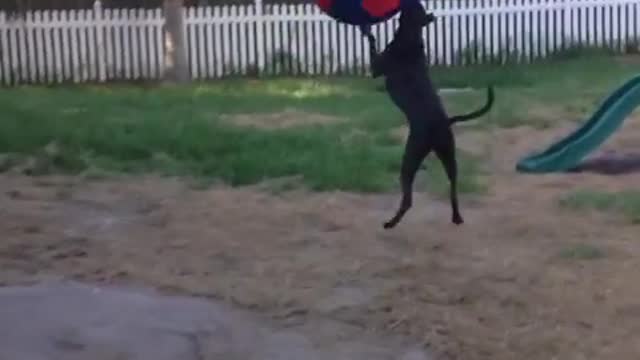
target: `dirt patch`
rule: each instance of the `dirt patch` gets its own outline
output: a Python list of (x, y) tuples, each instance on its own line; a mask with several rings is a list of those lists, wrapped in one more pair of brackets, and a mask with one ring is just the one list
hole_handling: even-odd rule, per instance
[(633, 52), (633, 54), (623, 55), (624, 56), (619, 56), (616, 58), (620, 63), (628, 65), (629, 64), (633, 65), (637, 65), (640, 64), (640, 43), (636, 42), (635, 44), (630, 44), (626, 51)]
[[(455, 131), (456, 143), (456, 147), (461, 149), (466, 152), (475, 155), (484, 155), (488, 149), (491, 140), (486, 134), (473, 131), (464, 131), (459, 130)], [(399, 142), (404, 143), (408, 135), (408, 127), (402, 126), (391, 129), (391, 136)]]
[[(559, 208), (558, 197), (583, 186), (609, 190), (636, 189), (640, 174), (612, 177), (590, 174), (519, 175), (513, 171), (517, 160), (531, 151), (540, 149), (576, 126), (570, 126), (542, 131), (523, 127), (486, 133), (490, 194), (483, 199), (460, 200), (466, 224), (458, 228), (449, 223), (450, 212), (447, 202), (418, 193), (404, 223), (392, 231), (384, 231), (380, 225), (396, 208), (399, 194), (363, 195), (335, 192), (318, 194), (299, 190), (273, 195), (254, 187), (235, 189), (219, 186), (206, 190), (194, 190), (179, 180), (151, 178), (128, 178), (88, 182), (62, 177), (33, 178), (17, 175), (0, 175), (0, 233), (4, 234), (0, 249), (0, 282), (13, 285), (53, 276), (103, 283), (151, 285), (168, 292), (193, 294), (222, 300), (272, 316), (283, 327), (302, 323), (317, 315), (338, 320), (362, 331), (399, 334), (421, 342), (438, 353), (438, 359), (490, 360), (607, 359), (634, 360), (639, 358), (640, 287), (635, 277), (640, 271), (640, 244), (637, 240), (638, 228), (613, 214), (580, 214)], [(588, 247), (597, 248), (599, 257), (570, 257), (562, 254)], [(624, 129), (625, 144), (640, 143), (640, 133), (634, 126)]]
[(408, 136), (408, 127), (406, 126), (400, 126), (402, 127), (398, 127), (391, 129), (391, 136), (399, 142), (405, 142)]
[(281, 112), (253, 114), (244, 114), (222, 115), (222, 120), (236, 126), (251, 127), (266, 130), (273, 130), (289, 128), (297, 126), (330, 124), (344, 121), (341, 118), (327, 115), (303, 112), (293, 109), (286, 109)]

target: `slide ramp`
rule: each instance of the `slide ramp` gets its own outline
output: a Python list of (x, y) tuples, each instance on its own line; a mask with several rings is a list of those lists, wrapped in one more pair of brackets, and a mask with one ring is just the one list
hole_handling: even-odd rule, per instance
[(595, 113), (581, 126), (565, 137), (552, 144), (546, 149), (540, 152), (532, 154), (521, 159), (516, 166), (516, 171), (524, 173), (546, 173), (568, 171), (575, 167), (590, 153), (596, 149), (619, 128), (622, 123), (634, 110), (640, 103), (640, 75), (629, 80), (608, 96)]

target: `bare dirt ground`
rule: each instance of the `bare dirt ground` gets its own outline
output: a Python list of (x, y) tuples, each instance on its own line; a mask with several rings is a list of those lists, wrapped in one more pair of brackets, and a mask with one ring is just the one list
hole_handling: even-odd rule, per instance
[[(399, 195), (361, 195), (345, 193), (309, 193), (302, 190), (275, 195), (258, 186), (235, 189), (222, 186), (200, 191), (184, 181), (151, 177), (90, 181), (67, 177), (29, 177), (7, 174), (0, 176), (0, 233), (4, 234), (0, 247), (0, 281), (4, 284), (28, 283), (42, 278), (63, 277), (98, 283), (151, 285), (163, 290), (215, 298), (273, 316), (283, 327), (304, 322), (307, 317), (327, 316), (373, 332), (402, 334), (421, 341), (443, 359), (482, 360), (617, 359), (640, 359), (640, 283), (635, 279), (640, 273), (640, 229), (614, 214), (576, 213), (558, 208), (558, 196), (583, 186), (615, 190), (634, 188), (640, 183), (640, 173), (613, 177), (586, 173), (564, 175), (522, 176), (513, 171), (517, 158), (544, 145), (576, 124), (539, 132), (526, 128), (486, 132), (485, 138), (460, 136), (461, 148), (468, 139), (478, 149), (488, 149), (490, 194), (477, 198), (463, 198), (462, 209), (467, 224), (458, 228), (452, 225), (447, 201), (419, 194), (405, 221), (394, 231), (382, 231), (381, 224), (395, 209)], [(631, 149), (640, 143), (640, 127), (631, 121), (605, 149)], [(564, 250), (583, 245), (599, 248), (605, 256), (590, 260), (561, 257)]]
[(335, 123), (345, 120), (336, 117), (313, 113), (304, 112), (293, 109), (285, 109), (284, 111), (265, 114), (261, 114), (257, 116), (254, 114), (245, 114), (223, 115), (221, 120), (236, 126), (247, 127), (252, 127), (265, 130), (275, 130), (299, 126)]

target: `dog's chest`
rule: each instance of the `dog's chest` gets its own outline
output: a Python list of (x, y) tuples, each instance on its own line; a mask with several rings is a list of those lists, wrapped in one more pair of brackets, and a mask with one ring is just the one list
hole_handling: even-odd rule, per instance
[(428, 89), (431, 85), (428, 79), (423, 73), (412, 71), (406, 71), (409, 69), (405, 69), (386, 76), (385, 83), (386, 90), (394, 101), (395, 102), (421, 102), (427, 94)]
[(391, 76), (386, 76), (385, 83), (387, 92), (393, 103), (409, 117), (446, 117), (443, 106), (437, 93), (427, 75), (423, 73), (408, 72)]

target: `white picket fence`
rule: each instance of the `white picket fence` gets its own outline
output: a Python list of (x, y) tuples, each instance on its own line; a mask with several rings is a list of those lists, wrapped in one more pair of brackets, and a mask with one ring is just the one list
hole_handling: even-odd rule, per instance
[[(425, 6), (439, 18), (424, 32), (430, 63), (452, 66), (504, 60), (530, 61), (576, 45), (604, 46), (619, 52), (640, 40), (640, 0), (428, 0)], [(338, 23), (319, 11), (314, 5), (263, 5), (258, 1), (252, 5), (185, 8), (186, 37), (190, 68), (193, 79), (204, 80), (233, 75), (276, 74), (299, 75), (335, 74), (361, 74), (366, 72), (368, 61), (365, 42), (355, 27)], [(14, 17), (0, 11), (0, 84), (78, 82), (147, 79), (160, 79), (163, 73), (165, 48), (162, 10), (104, 10), (96, 0), (94, 10), (30, 11), (23, 17)], [(381, 46), (391, 39), (397, 20), (393, 19), (374, 28)]]

